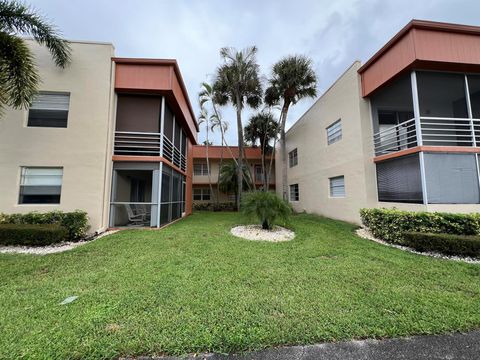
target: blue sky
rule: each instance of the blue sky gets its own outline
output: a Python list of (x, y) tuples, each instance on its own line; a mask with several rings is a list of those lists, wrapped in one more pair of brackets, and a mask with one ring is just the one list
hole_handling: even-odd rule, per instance
[[(219, 49), (225, 46), (240, 48), (255, 45), (259, 48), (258, 59), (262, 74), (266, 79), (273, 63), (287, 54), (306, 54), (313, 59), (318, 78), (318, 90), (319, 96), (355, 60), (365, 61), (408, 22), (411, 18), (480, 25), (480, 0), (405, 0), (401, 1), (383, 0), (303, 0), (289, 1), (279, 0), (251, 1), (141, 0), (133, 1), (95, 0), (70, 1), (60, 0), (31, 0), (30, 4), (58, 26), (66, 38), (78, 40), (92, 40), (112, 42), (116, 49), (116, 56), (127, 57), (176, 58), (179, 63), (194, 110), (198, 112), (197, 95), (201, 81), (211, 80), (216, 68), (220, 64)], [(313, 103), (314, 99), (301, 101), (291, 109), (288, 118), (288, 126), (294, 123)], [(234, 111), (226, 106), (223, 112), (224, 117), (232, 123), (227, 137), (230, 145), (236, 143), (236, 129)], [(243, 117), (244, 125), (252, 111), (246, 110)], [(204, 141), (205, 133), (203, 127), (198, 140)], [(218, 134), (213, 134), (213, 142), (220, 143)]]

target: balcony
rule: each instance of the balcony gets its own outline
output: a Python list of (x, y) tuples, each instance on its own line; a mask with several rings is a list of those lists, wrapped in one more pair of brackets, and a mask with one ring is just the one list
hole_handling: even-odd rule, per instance
[(180, 149), (175, 146), (170, 139), (160, 133), (141, 132), (115, 131), (114, 150), (114, 155), (143, 156), (161, 156), (183, 171), (186, 171), (186, 158)]
[[(460, 146), (471, 147), (480, 142), (480, 119), (460, 118), (422, 117), (420, 119), (420, 133), (415, 123), (415, 119), (410, 119), (399, 124), (380, 131), (374, 134), (373, 139), (375, 155), (379, 156), (393, 153), (420, 145), (427, 146)], [(419, 138), (421, 141), (419, 145)]]

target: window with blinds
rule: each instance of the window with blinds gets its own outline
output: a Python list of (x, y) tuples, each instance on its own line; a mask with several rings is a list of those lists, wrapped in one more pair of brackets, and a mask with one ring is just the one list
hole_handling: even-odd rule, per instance
[(340, 119), (335, 122), (326, 128), (327, 134), (327, 141), (328, 145), (332, 144), (342, 139), (342, 132), (341, 119)]
[(199, 176), (208, 176), (209, 172), (208, 173), (208, 168), (207, 163), (195, 163), (194, 166), (194, 175)]
[(404, 156), (380, 162), (376, 164), (378, 195), (379, 201), (390, 202), (423, 203), (419, 155), (414, 153), (412, 155)]
[(28, 122), (28, 127), (49, 127), (66, 128), (68, 119), (69, 105), (70, 95), (67, 93), (59, 93), (41, 92), (35, 96), (29, 109)]
[(193, 200), (200, 201), (208, 201), (211, 199), (211, 195), (210, 190), (209, 188), (194, 188), (193, 191)]
[(21, 167), (21, 174), (19, 198), (19, 204), (59, 204), (61, 192), (63, 173), (63, 168), (59, 167)]
[(290, 151), (288, 155), (289, 155), (289, 166), (290, 168), (297, 165), (298, 163), (298, 152), (296, 147), (294, 150)]
[(339, 177), (334, 177), (329, 179), (330, 189), (330, 197), (345, 197), (345, 185), (344, 176), (337, 176)]
[(299, 201), (299, 185), (297, 184), (294, 184), (290, 185), (290, 201)]

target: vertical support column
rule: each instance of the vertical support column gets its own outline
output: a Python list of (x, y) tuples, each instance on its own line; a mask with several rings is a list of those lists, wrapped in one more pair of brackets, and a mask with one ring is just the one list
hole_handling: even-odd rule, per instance
[[(412, 96), (414, 113), (416, 133), (417, 142), (417, 146), (422, 146), (423, 144), (420, 115), (418, 92), (416, 72), (412, 70), (411, 75), (411, 80)], [(424, 152), (420, 150), (419, 154), (420, 170), (422, 189), (423, 204), (427, 205), (428, 203), (427, 189), (426, 180), (425, 169)]]
[(117, 171), (113, 169), (112, 178), (112, 182), (110, 200), (110, 210), (109, 227), (114, 227), (115, 225), (115, 218), (116, 216), (115, 211), (115, 207), (116, 206), (111, 203), (115, 201), (115, 197), (117, 185)]
[(173, 119), (172, 134), (172, 160), (171, 162), (176, 165), (175, 160), (175, 149), (176, 149), (175, 145), (175, 141), (176, 123), (176, 117), (177, 116), (173, 115)]
[(467, 75), (464, 75), (465, 93), (466, 94), (467, 108), (468, 115), (471, 132), (472, 140), (472, 146), (476, 147), (476, 142), (474, 126), (472, 112), (470, 96)]
[(157, 198), (158, 210), (156, 214), (156, 227), (159, 228), (161, 224), (160, 223), (161, 203), (162, 188), (163, 172), (163, 162), (160, 162), (159, 165), (159, 171), (158, 169), (159, 174), (158, 179)]
[[(466, 74), (464, 75), (465, 91), (467, 104), (467, 108), (471, 132), (472, 140), (472, 145), (473, 147), (477, 147), (477, 145), (475, 133), (475, 129), (473, 120), (473, 116), (471, 104), (470, 94), (469, 89), (468, 78)], [(479, 165), (478, 154), (474, 152), (476, 166), (478, 183), (480, 189), (480, 170)], [(480, 199), (477, 199), (477, 203), (480, 203)]]
[(164, 152), (163, 153), (164, 143), (164, 129), (165, 109), (165, 98), (166, 97), (162, 96), (161, 101), (161, 107), (160, 112), (161, 110), (160, 117), (160, 150), (159, 155), (162, 156), (163, 156)]
[(159, 184), (161, 176), (161, 174), (159, 170), (153, 170), (152, 175), (152, 185), (151, 202), (151, 208), (150, 212), (151, 216), (150, 225), (152, 227), (158, 227), (158, 214), (160, 207), (159, 203), (158, 202), (158, 197), (160, 190)]

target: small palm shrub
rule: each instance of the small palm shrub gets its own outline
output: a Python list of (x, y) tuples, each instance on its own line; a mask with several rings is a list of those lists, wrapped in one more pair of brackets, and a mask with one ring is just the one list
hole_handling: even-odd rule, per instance
[(251, 218), (255, 218), (260, 221), (263, 229), (271, 230), (276, 219), (280, 219), (284, 221), (287, 221), (293, 211), (289, 203), (286, 201), (278, 197), (274, 192), (255, 191), (244, 194), (241, 210), (247, 216)]

